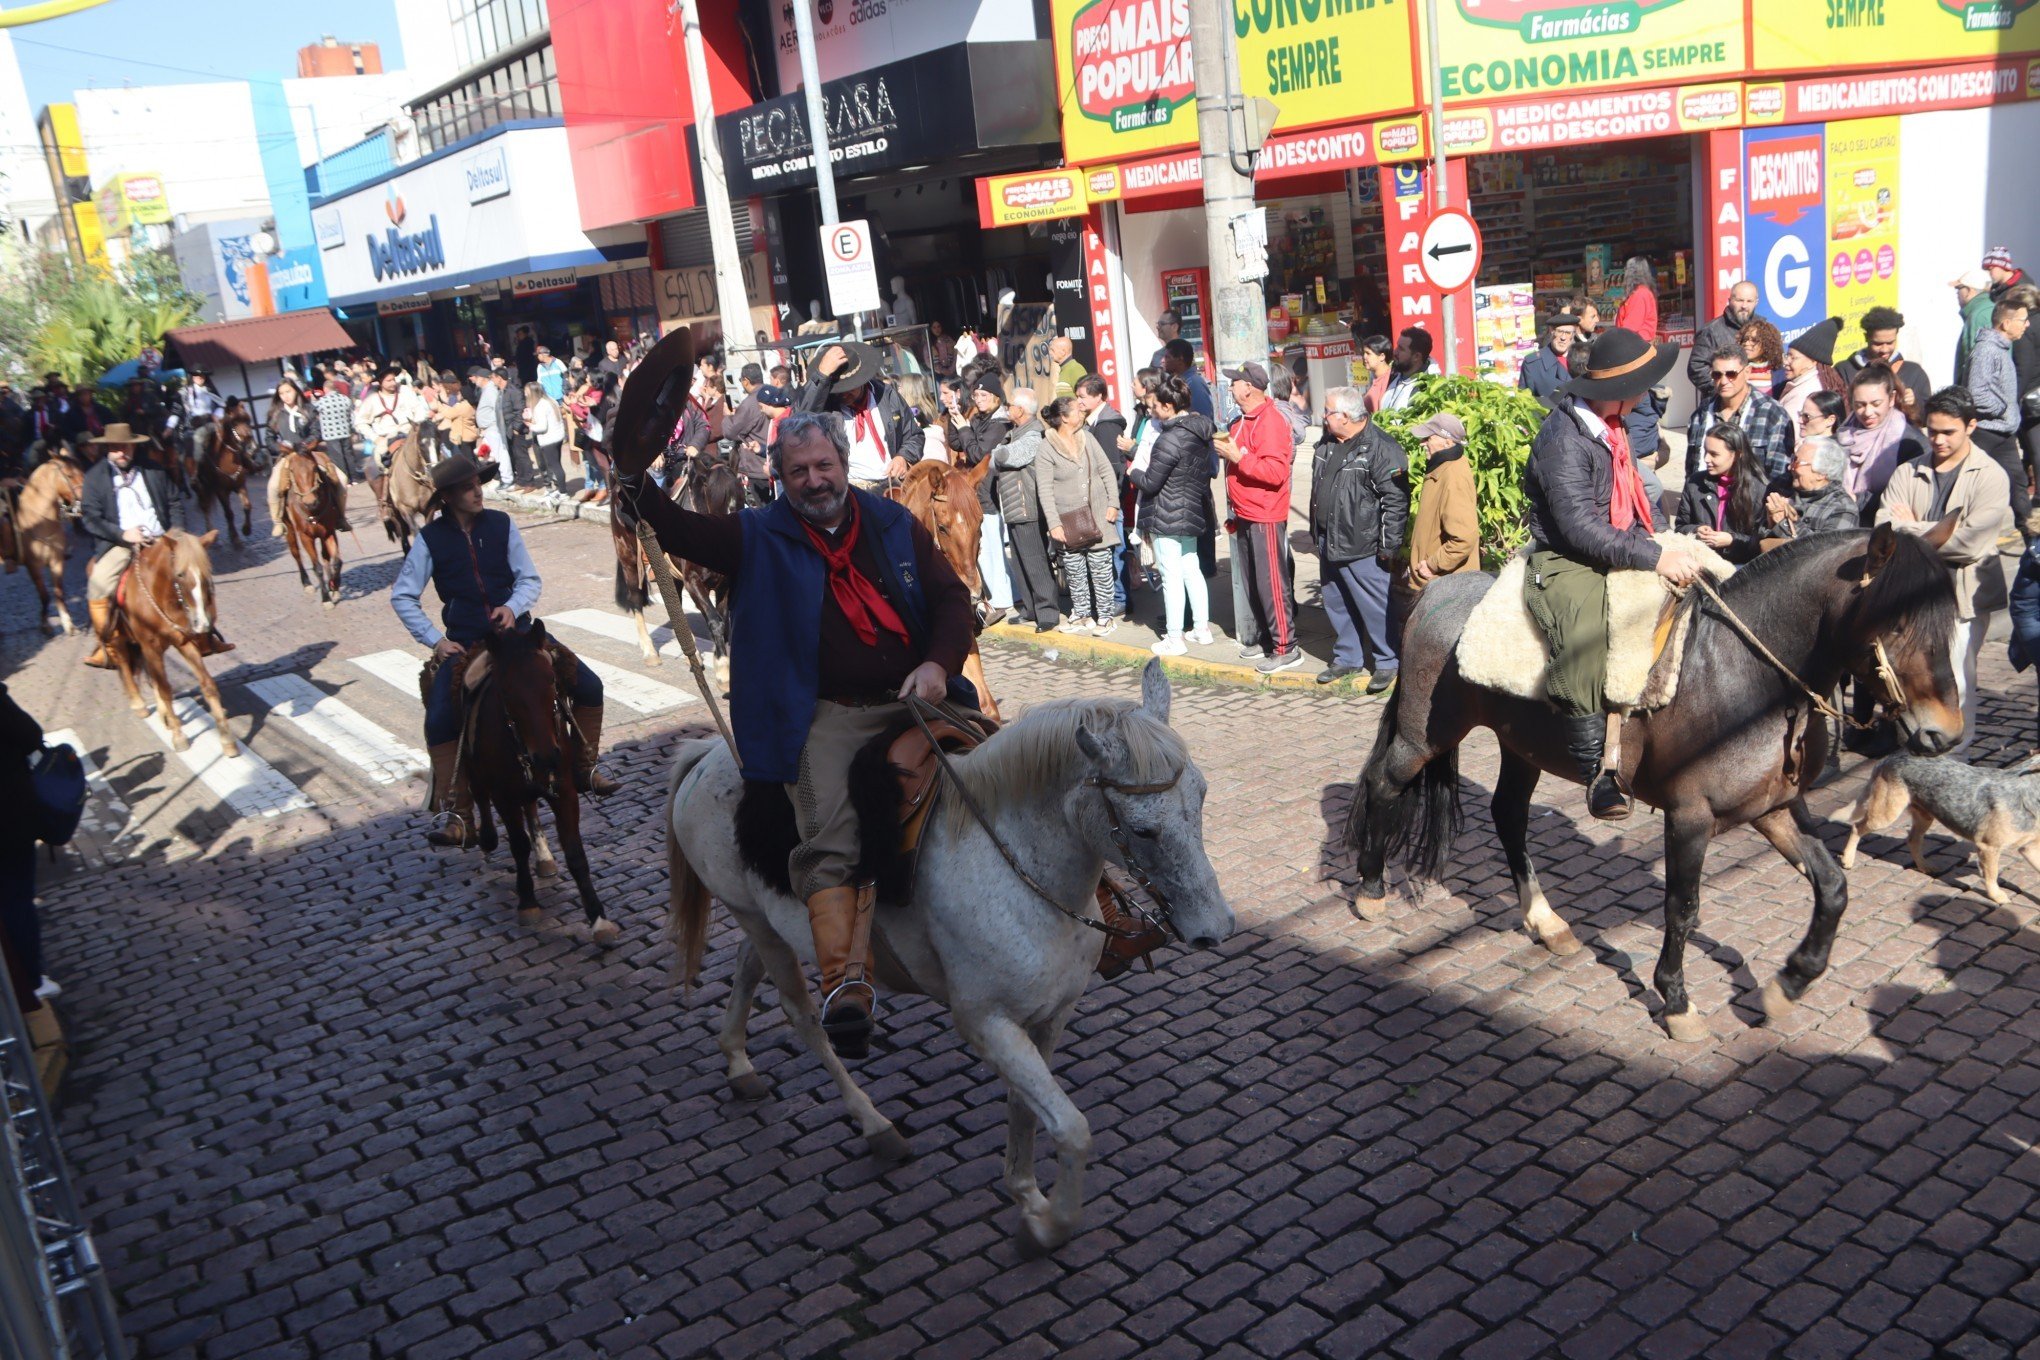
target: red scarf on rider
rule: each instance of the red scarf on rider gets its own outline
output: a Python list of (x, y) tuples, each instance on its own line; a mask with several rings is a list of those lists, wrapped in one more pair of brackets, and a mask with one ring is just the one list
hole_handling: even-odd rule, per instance
[(871, 388), (867, 387), (847, 398), (844, 404), (846, 410), (852, 415), (858, 438), (870, 441), (883, 453), (887, 447), (881, 428), (877, 420), (870, 397)]
[(1611, 526), (1619, 531), (1625, 531), (1639, 523), (1650, 529), (1654, 527), (1654, 516), (1641, 474), (1632, 454), (1626, 430), (1618, 421), (1606, 423), (1608, 441), (1613, 457), (1613, 482), (1610, 511)]
[(869, 577), (859, 570), (852, 556), (862, 528), (854, 496), (850, 500), (846, 526), (840, 543), (832, 546), (826, 536), (811, 524), (802, 521), (810, 541), (823, 558), (828, 571), (828, 585), (838, 606), (863, 643), (873, 646), (878, 640), (877, 628), (881, 626), (911, 646), (910, 634), (900, 616)]

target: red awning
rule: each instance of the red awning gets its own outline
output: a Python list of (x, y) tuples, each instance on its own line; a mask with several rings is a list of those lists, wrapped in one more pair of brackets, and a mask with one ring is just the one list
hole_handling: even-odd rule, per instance
[(203, 366), (211, 369), (347, 348), (356, 343), (326, 309), (318, 309), (171, 330), (165, 337), (166, 362), (173, 367)]

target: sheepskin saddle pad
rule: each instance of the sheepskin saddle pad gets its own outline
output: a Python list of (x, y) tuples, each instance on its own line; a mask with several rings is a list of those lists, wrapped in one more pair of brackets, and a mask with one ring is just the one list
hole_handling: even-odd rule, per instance
[[(1674, 697), (1685, 641), (1691, 626), (1693, 591), (1680, 600), (1653, 571), (1623, 569), (1608, 572), (1609, 652), (1605, 696), (1610, 710), (1651, 710), (1665, 706)], [(1522, 698), (1546, 701), (1546, 668), (1549, 656), (1545, 638), (1524, 600), (1529, 549), (1510, 557), (1493, 586), (1474, 608), (1455, 649), (1462, 676), (1475, 685)], [(1662, 545), (1677, 539), (1698, 556), (1706, 573), (1719, 583), (1735, 569), (1717, 553), (1691, 537), (1663, 533), (1655, 536)]]

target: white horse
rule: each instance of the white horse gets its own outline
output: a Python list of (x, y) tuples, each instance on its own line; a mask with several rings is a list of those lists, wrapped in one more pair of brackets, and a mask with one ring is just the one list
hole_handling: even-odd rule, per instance
[[(1020, 1240), (1025, 1249), (1048, 1252), (1069, 1239), (1081, 1221), (1090, 1127), (1049, 1070), (1054, 1048), (1096, 968), (1102, 945), (1095, 896), (1106, 862), (1125, 863), (1112, 830), (1116, 818), (1138, 867), (1165, 901), (1170, 926), (1189, 946), (1215, 948), (1236, 926), (1203, 847), (1201, 814), (1207, 782), (1169, 725), (1170, 688), (1157, 659), (1143, 674), (1143, 701), (1072, 699), (1043, 703), (952, 764), (1018, 862), (1056, 902), (1051, 907), (1022, 882), (953, 790), (945, 788), (923, 835), (912, 902), (878, 907), (875, 934), (921, 992), (947, 1005), (962, 1036), (1009, 1086), (1006, 1187), (1021, 1211)], [(719, 1039), (735, 1095), (758, 1100), (771, 1091), (746, 1053), (746, 1028), (755, 987), (769, 974), (796, 1034), (826, 1067), (873, 1154), (894, 1161), (908, 1156), (907, 1143), (862, 1091), (826, 1041), (802, 967), (816, 957), (803, 903), (766, 883), (743, 862), (734, 828), (742, 784), (733, 755), (718, 738), (690, 742), (678, 756), (672, 777), (667, 849), (672, 876), (671, 927), (683, 978), (695, 981), (707, 934), (711, 894), (728, 908), (745, 934)], [(1033, 1163), (1037, 1121), (1057, 1146), (1059, 1169), (1051, 1200), (1040, 1189)]]

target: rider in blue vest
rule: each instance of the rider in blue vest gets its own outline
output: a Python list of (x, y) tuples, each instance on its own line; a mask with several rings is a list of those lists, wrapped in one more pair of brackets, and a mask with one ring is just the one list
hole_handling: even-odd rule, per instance
[[(471, 792), (457, 774), (461, 708), (454, 686), (456, 667), (446, 663), (480, 643), (489, 633), (528, 628), (542, 583), (514, 522), (505, 512), (484, 507), (481, 485), (495, 476), (496, 467), (480, 465), (470, 454), (456, 452), (432, 466), (433, 503), (442, 512), (419, 532), (392, 588), (392, 606), (412, 636), (441, 660), (426, 704), (425, 731), (433, 774), (433, 807), (442, 819), (427, 835), (431, 844), (461, 847), (474, 844)], [(567, 695), (582, 742), (577, 787), (600, 796), (619, 787), (593, 767), (601, 737), (604, 698), (601, 682), (585, 663), (574, 657), (574, 679)], [(428, 619), (420, 600), (428, 579), (441, 598), (443, 631)], [(555, 639), (553, 648), (567, 652)]]
[(824, 1026), (838, 1055), (863, 1057), (871, 1031), (870, 934), (875, 892), (871, 884), (854, 882), (861, 849), (847, 778), (857, 752), (905, 718), (907, 696), (942, 702), (970, 650), (974, 623), (971, 596), (923, 526), (904, 507), (849, 486), (850, 439), (838, 414), (796, 411), (782, 419), (769, 455), (786, 494), (766, 506), (724, 516), (689, 512), (651, 489), (643, 476), (620, 483), (616, 502), (651, 523), (664, 550), (731, 578), (731, 709), (737, 756), (744, 778), (782, 783), (791, 797), (799, 840), (787, 863), (792, 889), (807, 905), (821, 973)]

